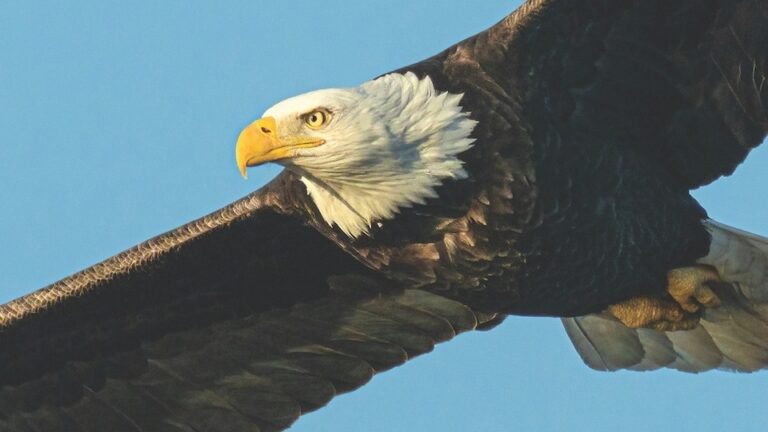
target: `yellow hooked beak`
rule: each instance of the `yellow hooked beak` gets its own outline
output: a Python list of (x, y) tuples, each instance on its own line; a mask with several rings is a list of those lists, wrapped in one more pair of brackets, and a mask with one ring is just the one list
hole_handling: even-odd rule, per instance
[(276, 121), (273, 117), (266, 117), (255, 121), (248, 126), (240, 133), (236, 146), (236, 162), (239, 170), (244, 178), (247, 178), (247, 167), (255, 166), (268, 162), (287, 158), (295, 155), (295, 150), (305, 148), (316, 147), (323, 144), (326, 140), (310, 137), (294, 137), (282, 138), (278, 137)]

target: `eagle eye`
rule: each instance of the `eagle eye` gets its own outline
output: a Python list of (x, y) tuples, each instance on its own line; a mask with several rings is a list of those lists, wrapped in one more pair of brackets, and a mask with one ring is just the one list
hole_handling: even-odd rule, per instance
[(305, 124), (309, 127), (313, 129), (318, 129), (326, 125), (329, 121), (331, 117), (331, 113), (327, 110), (322, 108), (319, 108), (308, 113), (303, 116)]

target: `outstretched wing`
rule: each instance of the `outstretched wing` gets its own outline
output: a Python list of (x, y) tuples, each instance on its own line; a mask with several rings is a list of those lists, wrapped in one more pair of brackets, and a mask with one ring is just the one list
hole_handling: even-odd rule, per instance
[(386, 284), (312, 229), (281, 212), (275, 193), (267, 187), (214, 213), (144, 243), (55, 284), (0, 307), (0, 431), (257, 431), (282, 430), (304, 413), (324, 405), (337, 394), (357, 388), (369, 380), (374, 373), (391, 368), (478, 324), (477, 315), (460, 303), (420, 291), (404, 290)]
[(608, 141), (644, 156), (675, 184), (692, 189), (732, 172), (754, 146), (760, 145), (768, 129), (768, 0), (529, 0), (516, 11), (491, 28), (448, 49), (434, 57), (403, 69), (425, 74), (446, 75), (449, 81), (460, 82), (469, 75), (478, 91), (486, 92), (490, 109), (504, 113), (510, 103), (528, 125), (537, 152), (555, 151), (556, 145), (564, 155), (587, 140)]
[[(545, 1), (530, 1), (537, 5), (515, 38), (520, 49), (515, 55), (525, 75), (525, 108), (531, 119), (534, 136), (548, 147), (560, 145), (563, 152), (587, 139), (611, 142), (641, 156), (673, 185), (695, 188), (732, 172), (752, 148), (760, 144), (768, 131), (768, 0), (759, 0)], [(560, 135), (561, 143), (554, 143), (553, 135)], [(498, 39), (504, 34), (497, 30)]]
[(715, 267), (729, 285), (715, 287), (723, 303), (721, 307), (706, 310), (698, 327), (691, 331), (661, 332), (649, 329), (630, 329), (606, 314), (563, 319), (566, 331), (586, 364), (597, 370), (612, 370), (623, 369), (646, 370), (668, 367), (688, 372), (698, 372), (714, 369), (752, 371), (768, 368), (768, 240), (709, 220), (708, 226), (713, 238), (710, 253), (699, 262)]

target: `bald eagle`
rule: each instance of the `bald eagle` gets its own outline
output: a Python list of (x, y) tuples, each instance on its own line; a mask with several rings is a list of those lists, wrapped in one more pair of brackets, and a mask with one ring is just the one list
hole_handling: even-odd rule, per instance
[(63, 280), (0, 307), (0, 431), (61, 430), (280, 430), (336, 396), (466, 330), (491, 328), (510, 314), (558, 316), (586, 364), (599, 370), (672, 368), (693, 373), (713, 369), (755, 371), (768, 366), (768, 240), (711, 221), (688, 192), (731, 172), (768, 133), (768, 3), (764, 0), (587, 1), (530, 0), (495, 26), (428, 59), (350, 88), (316, 91), (279, 102), (243, 130), (236, 145), (236, 164), (241, 171), (266, 162), (278, 162), (287, 169), (265, 187), (218, 211), (144, 243)]

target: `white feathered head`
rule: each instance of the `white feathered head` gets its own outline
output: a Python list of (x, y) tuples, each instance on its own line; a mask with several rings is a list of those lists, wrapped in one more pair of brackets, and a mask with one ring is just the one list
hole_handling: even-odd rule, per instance
[(351, 238), (369, 232), (370, 224), (394, 217), (400, 208), (424, 203), (425, 199), (436, 197), (435, 189), (443, 180), (465, 178), (466, 174), (457, 155), (470, 148), (474, 140), (469, 137), (476, 123), (468, 117), (459, 104), (462, 96), (436, 91), (430, 77), (420, 79), (412, 73), (386, 75), (355, 88), (319, 90), (285, 100), (268, 109), (261, 118), (244, 129), (237, 142), (236, 157), (239, 169), (245, 176), (247, 167), (274, 161), (298, 173), (326, 222), (337, 226)]

